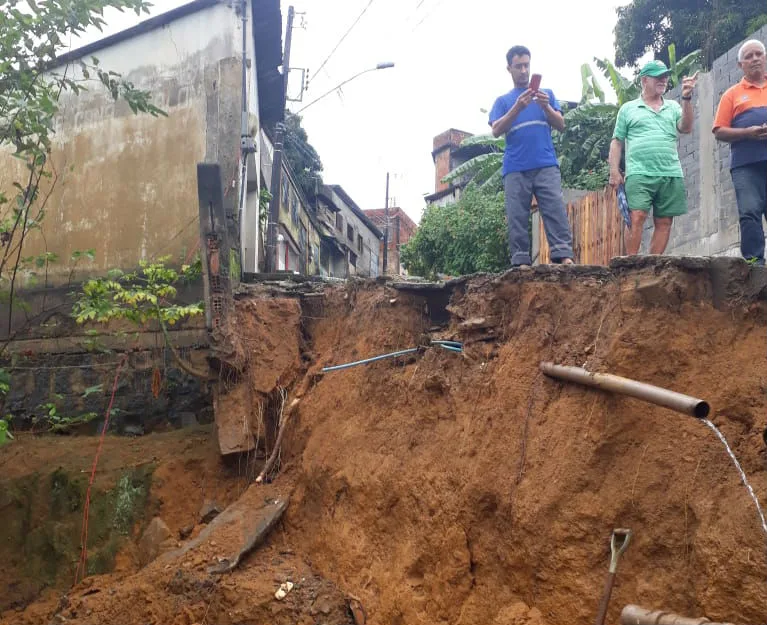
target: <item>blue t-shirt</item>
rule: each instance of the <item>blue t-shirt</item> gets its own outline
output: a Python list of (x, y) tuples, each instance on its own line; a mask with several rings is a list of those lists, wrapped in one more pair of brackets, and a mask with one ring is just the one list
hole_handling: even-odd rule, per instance
[[(541, 106), (532, 101), (515, 119), (505, 138), (506, 142), (503, 163), (503, 175), (513, 172), (519, 172), (559, 165), (553, 143), (550, 125)], [(516, 88), (497, 99), (494, 104), (489, 116), (489, 124), (491, 125), (507, 113), (526, 89)], [(561, 112), (561, 108), (552, 91), (548, 89), (542, 89), (549, 97), (552, 108)]]

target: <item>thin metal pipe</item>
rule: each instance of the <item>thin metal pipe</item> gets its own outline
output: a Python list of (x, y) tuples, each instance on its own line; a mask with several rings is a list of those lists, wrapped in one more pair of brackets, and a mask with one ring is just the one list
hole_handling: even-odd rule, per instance
[(417, 352), (419, 348), (411, 348), (374, 357), (371, 358), (344, 364), (323, 368), (321, 372), (326, 372), (340, 370), (359, 365), (366, 364), (377, 361), (398, 356)]
[(432, 340), (431, 342), (432, 344), (436, 344), (447, 345), (455, 347), (462, 348), (462, 343), (456, 341), (442, 340)]
[(543, 373), (551, 377), (629, 396), (671, 409), (701, 419), (706, 418), (710, 411), (710, 406), (706, 401), (663, 388), (607, 373), (593, 373), (582, 368), (559, 365), (549, 362), (540, 362), (540, 368)]
[(729, 624), (713, 623), (705, 618), (693, 618), (683, 617), (672, 613), (659, 610), (653, 611), (634, 605), (626, 605), (622, 611), (620, 619), (621, 625), (731, 625)]
[[(321, 372), (326, 372), (340, 370), (360, 365), (367, 364), (381, 360), (417, 352), (421, 348), (412, 348), (404, 350), (398, 351), (358, 361), (323, 368)], [(446, 350), (460, 353), (463, 351), (460, 343), (449, 341), (431, 341), (433, 345), (438, 346)]]
[(444, 344), (436, 344), (440, 347), (441, 347), (446, 350), (455, 352), (459, 353), (463, 352), (462, 348)]

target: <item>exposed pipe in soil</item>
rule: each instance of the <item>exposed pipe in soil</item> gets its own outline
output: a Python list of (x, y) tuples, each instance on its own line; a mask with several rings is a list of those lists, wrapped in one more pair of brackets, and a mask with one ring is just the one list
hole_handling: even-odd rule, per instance
[(577, 367), (559, 365), (549, 362), (541, 362), (540, 367), (543, 373), (551, 377), (629, 396), (658, 405), (704, 420), (710, 412), (710, 406), (706, 401), (663, 388), (607, 373), (596, 373)]
[[(327, 372), (340, 370), (360, 365), (367, 364), (381, 360), (400, 356), (415, 353), (419, 351), (419, 347), (398, 351), (340, 365), (325, 367), (321, 370), (323, 373)], [(433, 340), (431, 345), (440, 347), (448, 351), (460, 353), (464, 350), (461, 343), (452, 341)]]
[(626, 605), (622, 611), (620, 619), (621, 625), (730, 625), (732, 624), (713, 623), (706, 618), (690, 618), (659, 610), (653, 611), (634, 605)]

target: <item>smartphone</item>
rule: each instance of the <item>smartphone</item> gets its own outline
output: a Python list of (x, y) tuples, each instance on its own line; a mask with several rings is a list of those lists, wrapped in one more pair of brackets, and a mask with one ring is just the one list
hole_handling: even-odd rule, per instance
[(532, 74), (529, 84), (529, 89), (534, 92), (537, 92), (540, 88), (542, 77), (540, 74)]

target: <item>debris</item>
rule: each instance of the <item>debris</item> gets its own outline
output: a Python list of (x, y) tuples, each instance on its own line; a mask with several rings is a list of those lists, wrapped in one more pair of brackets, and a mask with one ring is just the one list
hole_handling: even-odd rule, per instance
[(291, 581), (286, 581), (281, 585), (275, 593), (275, 597), (277, 600), (281, 600), (285, 598), (289, 592), (293, 589), (294, 585)]
[(196, 540), (190, 542), (195, 546), (209, 537), (209, 531), (217, 527), (240, 525), (238, 534), (244, 537), (241, 543), (236, 547), (236, 551), (229, 556), (220, 557), (218, 563), (208, 569), (209, 573), (220, 574), (228, 572), (237, 567), (243, 557), (264, 541), (267, 536), (281, 518), (288, 506), (289, 501), (287, 497), (269, 501), (262, 508), (256, 508), (248, 500), (248, 492), (253, 496), (256, 492), (249, 489), (239, 500), (229, 507), (207, 527)]
[(163, 552), (172, 549), (171, 532), (167, 525), (160, 517), (155, 517), (149, 524), (143, 534), (139, 542), (139, 557), (142, 567), (156, 558)]
[(179, 530), (179, 537), (182, 541), (183, 540), (187, 539), (192, 533), (195, 527), (191, 525), (187, 525)]
[(209, 523), (222, 512), (218, 504), (212, 500), (205, 500), (201, 508), (198, 516), (200, 523), (205, 524)]
[(482, 329), (486, 328), (491, 327), (490, 325), (484, 317), (474, 317), (476, 318), (471, 318), (459, 324), (459, 327), (463, 330), (467, 330)]

